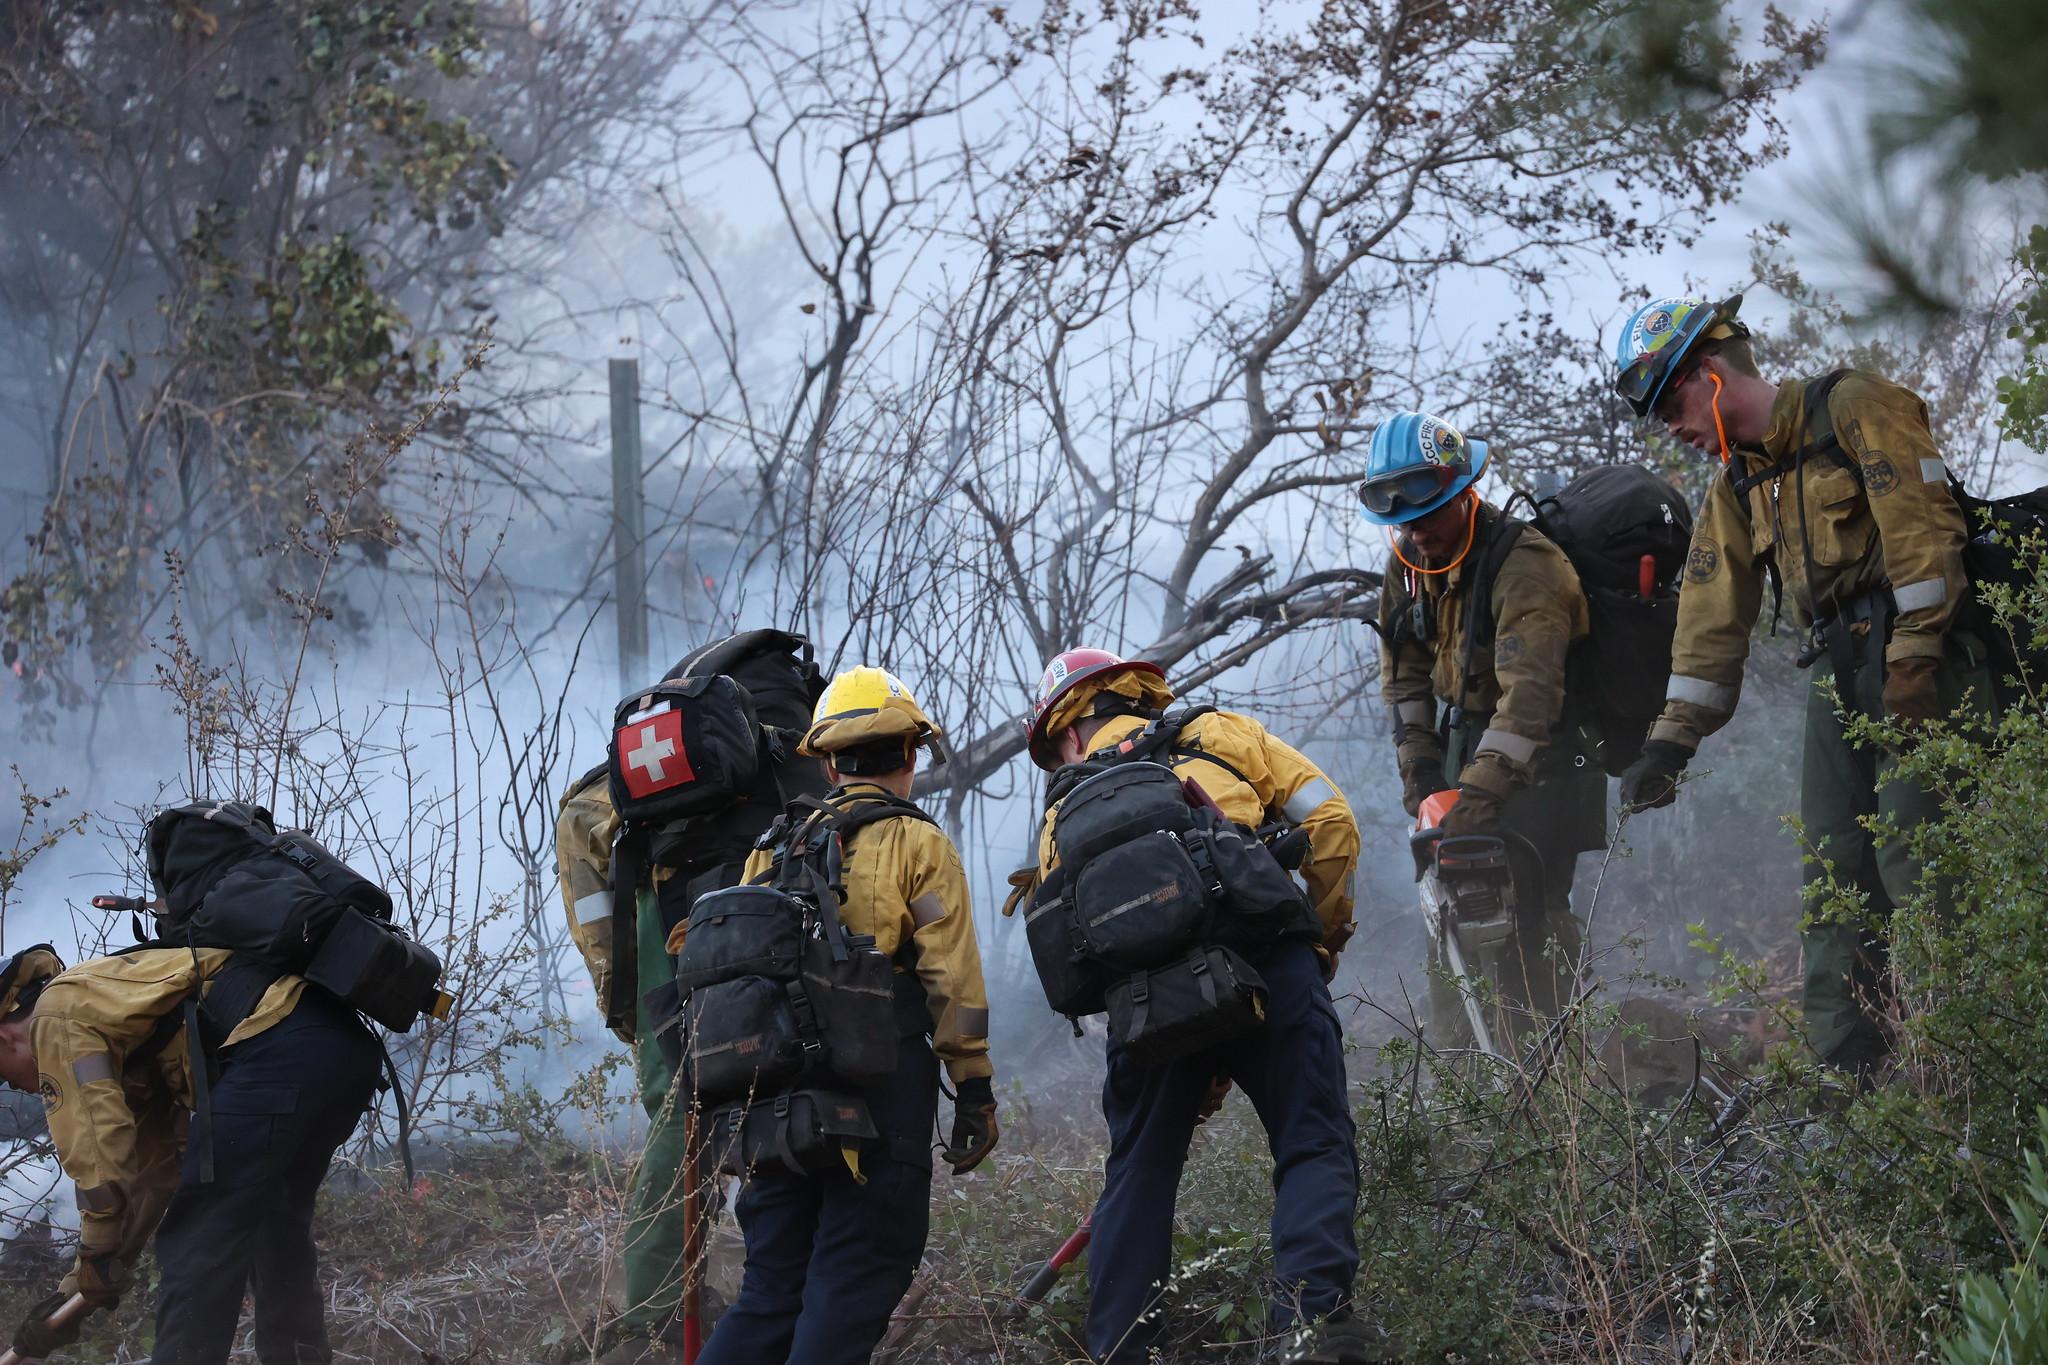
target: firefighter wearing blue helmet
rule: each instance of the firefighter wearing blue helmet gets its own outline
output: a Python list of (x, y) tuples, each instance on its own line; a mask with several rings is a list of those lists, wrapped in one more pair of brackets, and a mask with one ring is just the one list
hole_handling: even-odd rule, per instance
[[(1405, 807), (1412, 816), (1430, 794), (1454, 787), (1460, 794), (1444, 824), (1446, 834), (1505, 837), (1514, 871), (1518, 913), (1507, 947), (1474, 965), (1493, 981), (1510, 1035), (1557, 1011), (1568, 988), (1581, 937), (1569, 900), (1577, 853), (1605, 845), (1605, 780), (1564, 718), (1566, 654), (1589, 629), (1588, 605), (1577, 575), (1563, 552), (1540, 532), (1481, 499), (1474, 485), (1489, 464), (1488, 445), (1423, 412), (1400, 412), (1389, 417), (1374, 431), (1359, 497), (1367, 520), (1389, 528), (1390, 550), (1381, 594), (1382, 695), (1392, 723)], [(1458, 992), (1433, 971), (1431, 1039), (1444, 1046), (1466, 1043), (1471, 1033)]]
[[(1882, 924), (1921, 882), (1921, 865), (1911, 852), (1911, 830), (1940, 810), (1935, 794), (1886, 777), (1891, 756), (1847, 738), (1846, 716), (1881, 713), (1914, 724), (1948, 714), (1969, 691), (1980, 700), (1990, 694), (1981, 641), (1955, 624), (1968, 592), (1962, 559), (1967, 527), (1919, 397), (1876, 375), (1849, 369), (1776, 383), (1761, 377), (1734, 296), (1719, 303), (1683, 298), (1654, 299), (1631, 315), (1616, 346), (1616, 389), (1633, 411), (1721, 464), (1696, 520), (1679, 602), (1667, 701), (1638, 762), (1622, 777), (1621, 797), (1632, 806), (1662, 807), (1701, 741), (1725, 724), (1737, 704), (1752, 632), (1768, 587), (1808, 640), (1799, 662), (1814, 669), (1806, 713), (1800, 804), (1813, 880), (1830, 868), (1861, 893), (1870, 912), (1865, 922), (1816, 922), (1802, 934), (1806, 963), (1803, 1000), (1809, 1041), (1821, 1059), (1860, 1074), (1877, 1066), (1890, 1048), (1882, 1025), (1888, 974)], [(1898, 835), (1879, 841), (1869, 827), (1873, 814), (1890, 822)]]

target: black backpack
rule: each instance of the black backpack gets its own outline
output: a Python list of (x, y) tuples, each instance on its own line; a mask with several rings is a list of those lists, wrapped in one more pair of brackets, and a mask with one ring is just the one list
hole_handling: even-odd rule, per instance
[[(453, 1000), (438, 988), (443, 965), (431, 950), (409, 938), (393, 921), (390, 896), (302, 831), (278, 832), (269, 810), (242, 802), (204, 802), (166, 809), (151, 820), (146, 837), (147, 863), (159, 897), (154, 938), (137, 931), (138, 948), (226, 948), (232, 955), (206, 986), (164, 1016), (137, 1055), (160, 1050), (183, 1027), (194, 1099), (192, 1141), (200, 1154), (202, 1184), (213, 1180), (210, 1091), (220, 1046), (281, 975), (297, 975), (394, 1032), (410, 1031), (422, 1013), (445, 1019)], [(407, 1105), (388, 1050), (383, 1051), (388, 1086), (397, 1107), (398, 1143), (409, 1181), (412, 1173)], [(97, 898), (106, 907), (124, 904), (119, 897)]]
[(1560, 547), (1575, 569), (1588, 602), (1590, 633), (1573, 645), (1566, 664), (1567, 723), (1581, 720), (1591, 729), (1604, 770), (1618, 776), (1636, 759), (1665, 701), (1677, 615), (1677, 582), (1688, 557), (1693, 521), (1682, 495), (1670, 482), (1638, 465), (1611, 465), (1587, 470), (1549, 497), (1530, 500), (1532, 516), (1526, 522), (1504, 511), (1491, 524), (1467, 603), (1464, 674), (1469, 680), (1480, 651), (1492, 648), (1496, 629), (1491, 607), (1492, 585), (1511, 551), (1530, 526)]
[[(1968, 535), (1962, 550), (1963, 567), (1973, 589), (1990, 583), (2017, 590), (2031, 589), (2036, 582), (2024, 559), (2025, 542), (2048, 543), (2048, 486), (1993, 500), (1975, 496), (1949, 471), (1946, 482), (1961, 511)], [(1805, 443), (1795, 452), (1752, 474), (1738, 476), (1732, 461), (1726, 474), (1739, 499), (1757, 486), (1795, 471), (1808, 459), (1825, 456), (1865, 486), (1863, 465), (1841, 444), (1833, 426), (1828, 397), (1851, 370), (1838, 369), (1808, 380), (1802, 397)], [(2000, 627), (1981, 594), (1974, 592), (1958, 612), (1958, 621), (1981, 636), (1990, 655), (1995, 704), (2009, 708), (2025, 699), (2025, 690), (2014, 685), (2017, 679), (2048, 677), (2048, 653)], [(1774, 562), (1768, 567), (1778, 610), (1782, 604), (1782, 580)], [(1801, 659), (1802, 665), (1819, 656), (1814, 646)], [(1808, 543), (1802, 526), (1802, 544)]]
[(1183, 779), (1169, 763), (1199, 757), (1235, 772), (1216, 756), (1181, 742), (1181, 730), (1213, 707), (1200, 706), (1166, 712), (1129, 740), (1055, 772), (1048, 788), (1048, 807), (1057, 805), (1051, 837), (1060, 863), (1024, 908), (1028, 944), (1049, 1004), (1057, 1012), (1074, 1016), (1105, 1011), (1106, 994), (1119, 980), (1178, 963), (1211, 941), (1247, 946), (1288, 938), (1319, 939), (1320, 926), (1301, 889), (1257, 834), (1229, 822), (1192, 779)]
[[(806, 1125), (790, 1126), (791, 1115), (856, 1114), (859, 1118), (837, 1136), (875, 1137), (861, 1093), (890, 1081), (897, 1069), (900, 1037), (920, 1035), (931, 1028), (926, 998), (918, 981), (876, 950), (873, 936), (849, 934), (842, 921), (844, 841), (861, 828), (891, 819), (933, 819), (907, 800), (865, 794), (844, 806), (803, 798), (760, 841), (777, 856), (769, 869), (751, 882), (702, 894), (693, 904), (676, 969), (684, 1076), (695, 1102), (707, 1106), (714, 1155), (736, 1175), (758, 1163), (766, 1151), (800, 1172), (834, 1156), (832, 1143), (805, 1148)], [(752, 1121), (751, 1152), (725, 1150), (750, 1129), (749, 1113), (780, 1117), (782, 1123)]]
[[(612, 915), (612, 974), (603, 1007), (609, 1027), (630, 1024), (639, 1001), (636, 904), (657, 866), (675, 870), (660, 886), (658, 906), (665, 929), (684, 921), (696, 896), (736, 883), (749, 850), (792, 799), (822, 796), (828, 787), (819, 763), (796, 752), (824, 683), (805, 638), (779, 629), (745, 631), (708, 643), (679, 660), (662, 683), (635, 693), (618, 704), (607, 762), (611, 795), (621, 817), (611, 876), (615, 903), (627, 909)], [(667, 972), (646, 993), (649, 1012), (656, 1021), (672, 1020), (679, 999)]]
[[(242, 802), (206, 802), (165, 809), (152, 820), (147, 831), (147, 863), (161, 900), (153, 946), (228, 949), (267, 986), (283, 974), (299, 975), (394, 1032), (408, 1032), (423, 1014), (444, 1017), (450, 1001), (438, 988), (442, 965), (433, 951), (412, 940), (393, 922), (391, 897), (302, 831), (278, 832), (268, 810)], [(262, 991), (246, 1002), (252, 1010)]]

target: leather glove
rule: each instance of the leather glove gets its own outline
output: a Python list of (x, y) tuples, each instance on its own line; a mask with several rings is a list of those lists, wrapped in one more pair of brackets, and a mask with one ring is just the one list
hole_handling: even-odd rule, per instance
[(1934, 656), (1912, 656), (1887, 662), (1881, 700), (1885, 714), (1910, 726), (1922, 724), (1939, 718), (1945, 713), (1940, 700), (1937, 680), (1938, 658)]
[(1692, 755), (1673, 741), (1651, 740), (1646, 743), (1640, 756), (1623, 774), (1620, 781), (1620, 798), (1624, 807), (1632, 810), (1661, 808), (1671, 805), (1675, 799), (1676, 780), (1684, 771)]
[(1421, 802), (1431, 795), (1447, 789), (1449, 785), (1442, 778), (1442, 760), (1418, 759), (1403, 765), (1401, 771), (1403, 789), (1402, 802), (1407, 814), (1412, 817), (1418, 813)]
[(119, 1304), (128, 1275), (127, 1267), (112, 1254), (89, 1256), (81, 1254), (75, 1264), (72, 1277), (77, 1292), (86, 1302), (88, 1309), (110, 1308)]
[(1471, 784), (1462, 784), (1459, 788), (1459, 797), (1443, 820), (1442, 833), (1448, 837), (1479, 835), (1499, 836), (1502, 798), (1493, 792)]
[(69, 1301), (70, 1296), (59, 1290), (35, 1304), (15, 1331), (11, 1343), (12, 1350), (23, 1359), (39, 1360), (75, 1343), (80, 1337), (84, 1320), (96, 1306), (89, 1301), (84, 1311), (77, 1312), (61, 1325), (49, 1322), (52, 1314)]
[(1000, 1131), (995, 1117), (997, 1108), (990, 1077), (975, 1077), (958, 1082), (955, 1099), (955, 1112), (950, 1145), (942, 1154), (956, 1176), (969, 1172), (982, 1162), (997, 1143)]

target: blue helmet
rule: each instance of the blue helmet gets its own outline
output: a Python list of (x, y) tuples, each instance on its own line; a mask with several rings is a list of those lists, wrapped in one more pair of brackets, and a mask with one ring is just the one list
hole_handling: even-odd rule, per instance
[(1386, 526), (1405, 524), (1438, 509), (1470, 487), (1488, 463), (1487, 443), (1467, 438), (1441, 419), (1421, 412), (1402, 411), (1383, 421), (1373, 432), (1369, 448), (1367, 472), (1357, 491), (1367, 520)]
[(1739, 293), (1713, 306), (1697, 298), (1660, 298), (1643, 305), (1630, 316), (1616, 344), (1616, 389), (1639, 418), (1649, 416), (1684, 360), (1701, 340), (1749, 336), (1748, 327), (1735, 319), (1743, 298)]

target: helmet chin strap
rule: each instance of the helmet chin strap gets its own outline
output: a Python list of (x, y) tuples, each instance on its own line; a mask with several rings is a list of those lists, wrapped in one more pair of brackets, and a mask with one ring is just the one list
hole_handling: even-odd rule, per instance
[(1720, 459), (1725, 466), (1731, 459), (1731, 451), (1726, 437), (1720, 402), (1723, 386), (1720, 376), (1711, 370), (1707, 370), (1706, 374), (1713, 384), (1714, 392), (1710, 401), (1720, 452)]
[(1397, 528), (1388, 527), (1389, 543), (1397, 560), (1412, 573), (1431, 576), (1446, 574), (1459, 566), (1469, 554), (1476, 537), (1476, 517), (1479, 500), (1475, 489), (1468, 487), (1459, 497), (1469, 502), (1465, 543), (1455, 558), (1441, 568), (1426, 568), (1411, 563), (1402, 552)]

